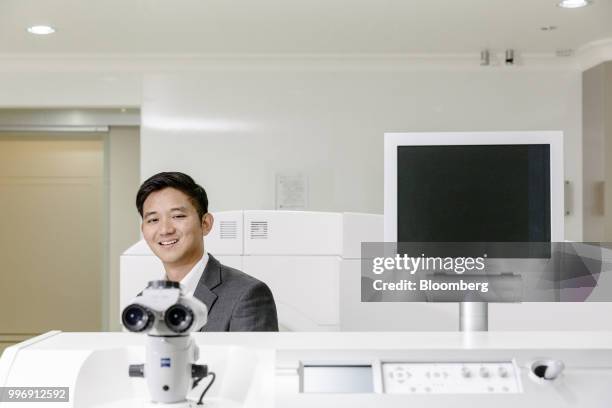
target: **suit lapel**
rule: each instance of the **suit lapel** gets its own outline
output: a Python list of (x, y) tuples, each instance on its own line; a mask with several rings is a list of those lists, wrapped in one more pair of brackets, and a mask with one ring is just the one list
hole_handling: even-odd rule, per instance
[(198, 283), (194, 295), (195, 297), (204, 302), (208, 309), (209, 314), (218, 296), (211, 290), (221, 284), (221, 272), (220, 263), (209, 253), (209, 258), (203, 274)]

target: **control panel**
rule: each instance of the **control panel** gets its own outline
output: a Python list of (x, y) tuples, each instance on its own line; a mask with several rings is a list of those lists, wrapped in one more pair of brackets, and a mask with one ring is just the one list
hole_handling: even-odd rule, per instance
[(384, 392), (390, 394), (416, 394), (420, 393), (427, 394), (460, 394), (509, 393), (521, 393), (519, 376), (515, 365), (511, 362), (449, 363), (439, 363), (389, 362), (382, 364), (382, 380)]

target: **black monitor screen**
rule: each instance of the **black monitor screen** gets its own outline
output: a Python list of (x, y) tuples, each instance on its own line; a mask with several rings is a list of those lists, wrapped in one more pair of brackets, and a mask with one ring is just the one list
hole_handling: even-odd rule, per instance
[(459, 145), (437, 146), (399, 146), (397, 152), (397, 192), (398, 242), (550, 242), (550, 146), (546, 144), (529, 145)]

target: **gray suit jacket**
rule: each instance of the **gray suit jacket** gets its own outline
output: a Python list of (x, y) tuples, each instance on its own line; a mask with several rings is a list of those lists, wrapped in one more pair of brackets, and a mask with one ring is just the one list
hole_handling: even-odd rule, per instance
[(197, 285), (194, 296), (206, 304), (208, 311), (208, 322), (200, 331), (278, 331), (277, 311), (272, 293), (266, 284), (236, 269), (223, 265), (209, 253), (209, 259), (201, 279)]

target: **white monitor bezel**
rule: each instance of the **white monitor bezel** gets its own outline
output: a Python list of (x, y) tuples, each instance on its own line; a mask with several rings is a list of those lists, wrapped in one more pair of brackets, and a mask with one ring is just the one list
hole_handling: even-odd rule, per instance
[(563, 149), (563, 131), (518, 131), (514, 132), (424, 132), (390, 133), (384, 133), (384, 242), (396, 242), (397, 232), (397, 146), (471, 145), (485, 145), (550, 144), (550, 177), (551, 195), (550, 199), (551, 211), (551, 242), (559, 242), (564, 240), (564, 188)]

